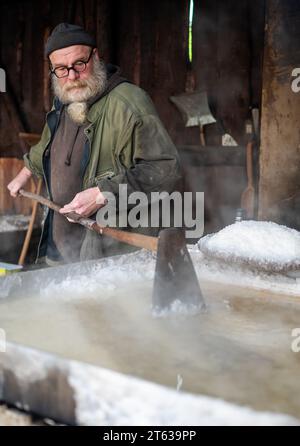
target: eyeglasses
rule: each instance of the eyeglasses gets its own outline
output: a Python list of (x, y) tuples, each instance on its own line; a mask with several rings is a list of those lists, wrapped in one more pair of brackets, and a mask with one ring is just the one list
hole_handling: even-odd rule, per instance
[(86, 67), (90, 60), (92, 56), (94, 49), (93, 47), (87, 60), (83, 61), (84, 60), (79, 60), (77, 61), (69, 67), (65, 66), (61, 66), (57, 67), (54, 69), (50, 69), (50, 73), (55, 75), (58, 78), (63, 78), (68, 76), (70, 70), (74, 70), (76, 73), (80, 73), (86, 71)]

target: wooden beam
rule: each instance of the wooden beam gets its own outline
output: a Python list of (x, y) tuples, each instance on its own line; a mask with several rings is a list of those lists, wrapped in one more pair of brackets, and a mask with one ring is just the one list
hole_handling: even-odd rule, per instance
[(231, 147), (217, 146), (213, 146), (205, 147), (192, 145), (190, 146), (177, 146), (182, 163), (186, 165), (201, 166), (246, 166), (246, 154), (244, 146)]
[(263, 91), (261, 129), (260, 173), (259, 196), (259, 219), (269, 219), (270, 209), (278, 202), (292, 195), (299, 187), (300, 149), (299, 151), (300, 135), (299, 130), (300, 110), (299, 106), (300, 94), (292, 91), (292, 69), (299, 67), (300, 55), (299, 41), (300, 37), (300, 10), (299, 1), (293, 0), (288, 0), (284, 2), (280, 0), (268, 0), (267, 5), (266, 22), (267, 20), (263, 76)]

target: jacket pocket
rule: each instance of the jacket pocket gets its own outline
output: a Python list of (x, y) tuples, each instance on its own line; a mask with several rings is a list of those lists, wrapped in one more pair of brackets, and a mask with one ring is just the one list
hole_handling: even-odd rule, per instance
[(115, 172), (111, 170), (109, 170), (104, 172), (103, 172), (99, 174), (95, 177), (95, 180), (99, 181), (100, 180), (108, 178), (108, 179), (114, 176), (115, 176)]
[(112, 170), (108, 170), (103, 172), (102, 172), (97, 175), (94, 177), (88, 179), (86, 188), (89, 188), (97, 186), (98, 182), (104, 179), (109, 179), (114, 176), (115, 176), (115, 172)]

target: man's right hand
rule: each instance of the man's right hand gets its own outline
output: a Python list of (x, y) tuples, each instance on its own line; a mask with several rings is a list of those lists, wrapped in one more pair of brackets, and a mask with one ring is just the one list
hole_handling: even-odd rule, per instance
[(7, 186), (8, 190), (10, 191), (10, 195), (13, 197), (17, 197), (19, 190), (23, 188), (32, 175), (31, 171), (26, 167), (24, 167), (19, 173)]

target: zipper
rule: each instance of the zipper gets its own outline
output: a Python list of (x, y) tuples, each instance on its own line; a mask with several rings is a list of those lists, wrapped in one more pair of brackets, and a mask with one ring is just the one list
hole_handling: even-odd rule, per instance
[[(45, 183), (47, 193), (50, 200), (52, 201), (52, 197), (51, 193), (47, 179), (47, 176), (45, 172), (45, 158), (47, 151), (51, 145), (53, 141), (53, 139), (58, 127), (60, 119), (61, 110), (57, 110), (55, 111), (56, 115), (56, 121), (54, 130), (51, 134), (50, 140), (46, 146), (42, 156), (42, 164), (43, 176)], [(36, 264), (38, 260), (40, 255), (40, 250), (43, 239), (45, 227), (45, 224), (49, 214), (49, 208), (47, 208), (47, 212), (46, 212), (43, 224), (40, 238), (37, 250), (37, 254), (36, 257), (35, 262)], [(47, 125), (48, 123), (48, 116), (49, 116), (51, 112), (48, 112), (46, 117)], [(49, 156), (50, 158), (50, 153)]]
[(84, 166), (82, 172), (81, 190), (84, 190), (84, 181), (85, 175), (87, 168), (88, 165), (90, 161), (91, 155), (91, 143), (89, 138), (87, 134), (85, 133), (87, 137), (88, 145), (88, 156), (87, 158)]

